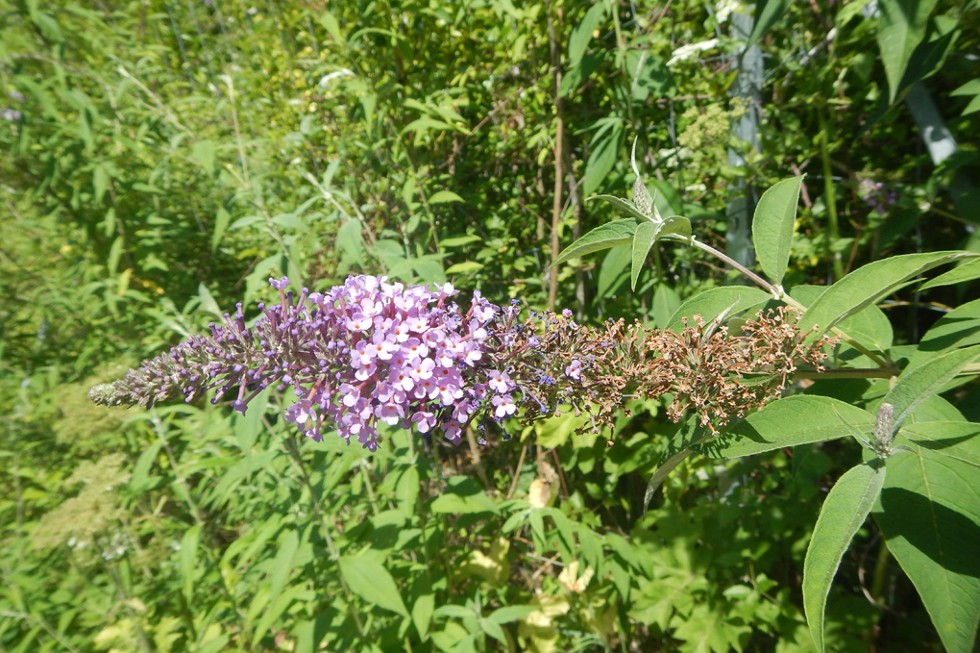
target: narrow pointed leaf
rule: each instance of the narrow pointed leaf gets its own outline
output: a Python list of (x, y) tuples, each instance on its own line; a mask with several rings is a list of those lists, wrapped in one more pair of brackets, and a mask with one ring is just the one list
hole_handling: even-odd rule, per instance
[(755, 22), (748, 40), (749, 45), (754, 44), (767, 33), (783, 14), (789, 5), (789, 0), (756, 0), (754, 10)]
[(589, 197), (587, 201), (601, 200), (610, 204), (621, 213), (641, 221), (649, 221), (650, 217), (644, 213), (639, 209), (629, 200), (611, 195), (596, 195)]
[(489, 619), (499, 624), (510, 623), (516, 621), (522, 620), (535, 611), (539, 610), (538, 606), (528, 605), (511, 605), (499, 608), (489, 615)]
[(971, 100), (967, 105), (960, 115), (964, 116), (980, 110), (980, 78), (976, 78), (962, 85), (950, 93), (951, 96), (973, 96)]
[(631, 269), (631, 289), (635, 290), (640, 273), (652, 247), (656, 240), (659, 229), (659, 226), (649, 221), (639, 223), (636, 229), (633, 239), (632, 246)]
[(669, 458), (657, 468), (648, 483), (644, 495), (644, 510), (647, 509), (654, 495), (668, 475), (680, 464), (694, 453), (692, 449), (683, 449)]
[(909, 367), (945, 351), (980, 344), (980, 298), (961, 305), (944, 315), (934, 324), (929, 329), (921, 339), (915, 350), (909, 357)]
[(802, 586), (804, 609), (811, 635), (819, 653), (824, 652), (824, 618), (827, 599), (832, 583), (844, 554), (858, 530), (862, 526), (880, 494), (885, 478), (885, 467), (876, 461), (855, 466), (843, 474), (831, 490), (824, 502), (806, 553)]
[(688, 218), (680, 216), (671, 216), (663, 220), (663, 224), (658, 235), (658, 239), (669, 236), (682, 239), (690, 239), (692, 232), (691, 222)]
[(614, 246), (605, 252), (599, 265), (596, 281), (596, 299), (606, 299), (614, 297), (628, 278), (632, 254), (632, 244)]
[(933, 288), (951, 285), (955, 285), (967, 281), (971, 281), (980, 278), (980, 258), (967, 262), (928, 281), (921, 286), (919, 290), (927, 290)]
[(762, 270), (773, 283), (780, 284), (787, 269), (803, 175), (782, 180), (764, 192), (755, 210), (752, 225), (753, 242), (757, 259)]
[(668, 323), (670, 318), (681, 304), (681, 300), (677, 292), (671, 287), (662, 283), (657, 286), (653, 300), (652, 313), (655, 323), (658, 328), (664, 328)]
[(946, 384), (968, 364), (980, 358), (980, 345), (954, 350), (932, 358), (925, 362), (903, 372), (896, 383), (883, 399), (883, 403), (890, 403), (894, 409), (892, 432), (898, 429), (921, 402), (941, 391)]
[(606, 4), (598, 3), (591, 7), (582, 20), (572, 31), (569, 41), (568, 54), (569, 68), (574, 67), (580, 64), (595, 31), (605, 18)]
[(431, 622), (435, 605), (435, 595), (431, 593), (426, 593), (419, 597), (415, 602), (412, 609), (412, 620), (418, 633), (424, 640), (427, 636)]
[(594, 252), (629, 243), (632, 239), (638, 223), (633, 219), (620, 219), (602, 225), (587, 233), (564, 250), (558, 257), (552, 265), (556, 266), (573, 258), (578, 258)]
[(911, 423), (904, 426), (896, 436), (895, 443), (897, 447), (914, 448), (926, 448), (938, 455), (952, 458), (963, 464), (976, 470), (976, 474), (980, 475), (980, 447), (969, 445), (968, 440), (975, 439), (980, 443), (980, 423), (948, 420), (937, 420)]
[(980, 438), (972, 437), (936, 450), (916, 446), (910, 451), (899, 451), (886, 460), (887, 480), (873, 517), (885, 536), (888, 549), (914, 585), (948, 653), (972, 653), (975, 649), (978, 625), (980, 621), (980, 558), (977, 554), (977, 544), (980, 540), (980, 489), (976, 467), (963, 460), (976, 460), (980, 455)]
[(682, 318), (698, 315), (708, 321), (733, 305), (732, 313), (736, 314), (753, 306), (764, 304), (771, 298), (769, 294), (757, 288), (746, 286), (724, 286), (726, 287), (713, 288), (692, 297), (681, 304), (670, 318), (666, 327), (675, 330), (680, 330), (683, 326)]
[(811, 395), (795, 395), (776, 400), (724, 431), (716, 445), (712, 445), (710, 454), (729, 459), (757, 454), (782, 448), (837, 439), (856, 432), (869, 433), (875, 422), (874, 415), (850, 404), (830, 397)]
[(915, 277), (935, 267), (963, 259), (974, 258), (980, 255), (961, 251), (943, 251), (896, 256), (873, 262), (853, 271), (825, 290), (809, 307), (800, 321), (800, 328), (806, 330), (818, 324), (820, 330), (810, 338), (815, 339), (849, 316), (889, 295)]
[(915, 49), (925, 38), (928, 26), (928, 18), (937, 4), (937, 0), (882, 0), (878, 5), (881, 13), (878, 34), (878, 42), (889, 88), (889, 102), (895, 102), (905, 73)]
[(299, 547), (299, 540), (297, 532), (293, 530), (287, 530), (278, 542), (279, 549), (273, 561), (269, 573), (269, 603), (275, 602), (285, 586), (295, 563), (297, 551)]
[(179, 567), (181, 574), (183, 595), (188, 602), (193, 600), (194, 584), (198, 574), (198, 550), (200, 541), (201, 525), (194, 525), (186, 531), (180, 545)]
[(409, 613), (399, 593), (398, 588), (393, 578), (378, 558), (368, 554), (361, 553), (353, 556), (344, 556), (339, 561), (340, 570), (344, 579), (353, 592), (372, 604), (403, 616), (408, 617)]

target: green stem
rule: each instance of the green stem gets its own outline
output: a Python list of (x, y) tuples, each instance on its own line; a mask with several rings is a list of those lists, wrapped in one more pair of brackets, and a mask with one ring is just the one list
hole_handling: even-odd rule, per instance
[(683, 239), (695, 247), (712, 255), (724, 262), (747, 277), (764, 290), (772, 294), (775, 299), (785, 299), (785, 294), (781, 286), (772, 284), (753, 272), (745, 266), (721, 251), (692, 237)]
[(822, 109), (818, 112), (820, 127), (819, 143), (824, 181), (825, 201), (829, 223), (827, 237), (826, 252), (833, 265), (834, 280), (839, 279), (845, 276), (839, 251), (835, 251), (834, 246), (840, 239), (840, 235), (835, 192), (833, 183), (828, 141), (826, 120)]
[(889, 378), (899, 375), (899, 369), (892, 367), (882, 367), (878, 368), (833, 369), (821, 371), (805, 370), (799, 370), (794, 373), (794, 377), (802, 379), (856, 379), (879, 378)]
[(873, 599), (880, 605), (885, 605), (884, 596), (884, 589), (887, 578), (888, 568), (888, 564), (891, 556), (885, 538), (882, 538), (879, 548), (879, 554), (874, 569), (871, 586), (869, 591)]
[(364, 483), (372, 513), (376, 516), (380, 511), (378, 507), (376, 495), (374, 491), (367, 465), (363, 459), (360, 464), (361, 471)]
[[(776, 299), (804, 311), (806, 307), (785, 293), (780, 285), (770, 283), (724, 253), (692, 237), (672, 236), (666, 236), (665, 238), (684, 241), (714, 256), (746, 276), (762, 289), (769, 293)], [(846, 342), (856, 350), (886, 370), (894, 369), (893, 365), (870, 350), (838, 327), (834, 327), (831, 332)]]

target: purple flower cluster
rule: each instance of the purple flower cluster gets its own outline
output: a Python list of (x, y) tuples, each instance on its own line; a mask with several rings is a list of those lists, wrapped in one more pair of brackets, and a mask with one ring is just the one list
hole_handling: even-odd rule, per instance
[[(439, 432), (456, 444), (469, 423), (476, 421), (478, 428), (519, 415), (524, 422), (558, 413), (564, 408), (591, 415), (591, 429), (610, 427), (626, 396), (673, 397), (667, 416), (677, 422), (692, 409), (699, 414), (701, 425), (714, 429), (777, 397), (798, 363), (819, 367), (825, 340), (805, 346), (806, 335), (781, 311), (745, 322), (739, 335), (730, 335), (726, 327), (706, 331), (700, 318), (679, 333), (610, 321), (598, 329), (575, 324), (570, 311), (546, 312), (519, 323), (519, 300), (502, 309), (475, 292), (465, 313), (453, 300), (456, 291), (449, 283), (436, 288), (389, 283), (385, 277), (353, 276), (326, 292), (287, 293), (288, 279), (270, 280), (281, 296), (278, 304), (258, 306), (263, 314), (251, 325), (246, 324), (241, 304), (207, 335), (195, 336), (111, 383), (94, 387), (89, 396), (100, 405), (150, 405), (182, 397), (186, 402), (215, 390), (214, 403), (237, 391), (232, 407), (244, 413), (250, 401), (268, 386), (293, 390), (297, 398), (286, 410), (284, 418), (318, 441), (326, 430), (335, 428), (339, 436), (374, 451), (380, 444), (379, 427), (386, 425), (410, 429), (426, 436)], [(760, 374), (769, 381), (742, 382)]]
[[(459, 441), (462, 428), (489, 397), (499, 418), (514, 413), (515, 407), (509, 393), (514, 387), (506, 373), (477, 365), (484, 359), (490, 324), (502, 311), (475, 291), (468, 311), (464, 315), (456, 303), (446, 301), (457, 293), (449, 283), (437, 289), (386, 282), (385, 277), (357, 276), (323, 294), (314, 292), (305, 297), (305, 306), (291, 317), (313, 332), (307, 340), (317, 351), (314, 356), (326, 369), (304, 371), (289, 378), (300, 399), (287, 410), (286, 419), (299, 425), (309, 437), (320, 438), (325, 421), (335, 426), (341, 438), (355, 439), (373, 451), (378, 445), (377, 423), (411, 427), (423, 435), (440, 429), (451, 442)], [(273, 284), (281, 289), (288, 282), (284, 279)]]
[(94, 388), (90, 395), (96, 402), (108, 405), (151, 405), (180, 396), (187, 402), (210, 390), (217, 391), (213, 402), (238, 389), (231, 406), (243, 413), (251, 399), (268, 386), (293, 387), (298, 400), (287, 409), (285, 418), (319, 441), (325, 428), (335, 427), (340, 436), (374, 450), (379, 445), (378, 424), (399, 425), (425, 435), (440, 430), (451, 442), (459, 442), (463, 427), (481, 410), (497, 422), (516, 413), (514, 393), (517, 389), (506, 369), (496, 369), (502, 343), (501, 330), (512, 324), (518, 311), (517, 303), (503, 310), (475, 292), (465, 314), (451, 298), (457, 293), (449, 283), (437, 288), (389, 283), (385, 277), (353, 276), (325, 293), (302, 291), (298, 297), (285, 291), (289, 279), (269, 280), (280, 293), (280, 304), (259, 307), (263, 314), (254, 325), (247, 327), (240, 303), (234, 316), (225, 315), (225, 325), (212, 325), (210, 336), (196, 336), (134, 370), (115, 383)]

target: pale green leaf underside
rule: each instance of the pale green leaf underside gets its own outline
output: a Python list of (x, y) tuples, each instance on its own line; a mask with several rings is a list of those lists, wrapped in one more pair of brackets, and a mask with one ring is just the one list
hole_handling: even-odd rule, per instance
[(965, 263), (934, 278), (923, 284), (920, 288), (922, 290), (951, 285), (955, 285), (967, 281), (971, 281), (980, 278), (980, 259), (975, 259)]
[(574, 258), (578, 258), (589, 254), (616, 246), (626, 244), (630, 242), (637, 227), (637, 222), (633, 219), (620, 219), (603, 224), (587, 233), (561, 252), (561, 253), (552, 265), (558, 265)]
[(980, 345), (966, 348), (954, 350), (931, 358), (913, 368), (905, 370), (899, 377), (896, 383), (883, 399), (883, 403), (890, 403), (894, 409), (893, 431), (902, 425), (908, 417), (922, 401), (939, 392), (945, 384), (971, 362), (980, 357)]
[(649, 221), (650, 217), (641, 211), (629, 200), (615, 196), (602, 194), (589, 197), (587, 201), (601, 200), (610, 204), (619, 211), (624, 214), (642, 221)]
[(840, 477), (825, 499), (806, 553), (802, 585), (804, 609), (810, 631), (818, 652), (824, 653), (824, 615), (829, 591), (843, 556), (857, 531), (861, 527), (878, 498), (885, 479), (885, 468), (876, 461), (855, 466)]
[(631, 268), (631, 289), (635, 290), (640, 272), (647, 257), (656, 240), (660, 226), (650, 221), (643, 221), (637, 227), (633, 239), (632, 245)]

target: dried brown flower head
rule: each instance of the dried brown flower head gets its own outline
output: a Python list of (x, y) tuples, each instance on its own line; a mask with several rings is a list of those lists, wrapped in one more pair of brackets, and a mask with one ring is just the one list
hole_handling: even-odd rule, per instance
[(699, 315), (688, 321), (680, 332), (646, 328), (637, 323), (628, 326), (622, 321), (610, 321), (595, 329), (575, 324), (568, 315), (545, 314), (528, 322), (510, 351), (509, 362), (519, 389), (534, 400), (525, 402), (530, 418), (546, 414), (566, 403), (593, 416), (593, 427), (611, 427), (615, 413), (622, 409), (628, 396), (668, 399), (667, 416), (676, 423), (691, 411), (696, 414), (700, 425), (714, 431), (779, 397), (799, 365), (820, 369), (826, 338), (809, 345), (804, 342), (809, 333), (797, 328), (798, 313), (783, 306), (747, 321), (734, 333), (726, 326), (705, 322)]

